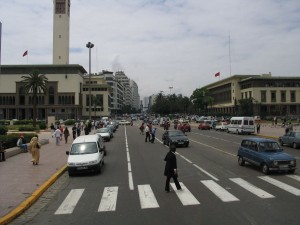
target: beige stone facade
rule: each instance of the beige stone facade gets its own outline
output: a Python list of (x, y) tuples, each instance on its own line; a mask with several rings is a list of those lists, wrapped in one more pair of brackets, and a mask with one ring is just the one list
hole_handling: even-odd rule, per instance
[(270, 74), (265, 74), (261, 75), (236, 75), (226, 78), (203, 87), (208, 90), (209, 95), (213, 98), (213, 103), (208, 107), (210, 114), (222, 114), (233, 115), (237, 113), (238, 100), (243, 99), (247, 99), (252, 98), (254, 105), (254, 113), (257, 115), (300, 115), (300, 77), (274, 77)]

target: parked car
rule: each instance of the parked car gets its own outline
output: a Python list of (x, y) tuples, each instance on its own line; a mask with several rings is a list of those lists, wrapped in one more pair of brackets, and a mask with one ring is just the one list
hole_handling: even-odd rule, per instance
[(276, 141), (268, 139), (260, 138), (247, 138), (242, 140), (241, 145), (238, 150), (238, 162), (240, 166), (244, 166), (245, 162), (255, 165), (261, 168), (261, 169), (264, 174), (268, 174), (271, 171), (286, 171), (290, 173), (294, 173), (296, 168), (296, 158), (284, 152)]
[(90, 135), (80, 136), (75, 139), (72, 144), (70, 151), (65, 151), (68, 156), (67, 164), (68, 172), (69, 176), (71, 176), (75, 173), (80, 173), (88, 171), (93, 171), (99, 173), (101, 172), (101, 167), (104, 165), (105, 146), (102, 139), (99, 135), (95, 134), (96, 135)]
[(111, 141), (110, 140), (113, 136), (113, 134), (109, 128), (105, 127), (103, 128), (101, 128), (96, 130), (96, 134), (100, 135), (103, 139), (103, 140), (107, 141)]
[(203, 130), (210, 130), (211, 128), (211, 124), (207, 122), (201, 122), (200, 124), (199, 122), (198, 129)]
[(217, 131), (226, 131), (227, 129), (227, 125), (229, 125), (225, 122), (221, 122), (217, 123), (217, 124), (214, 129)]
[(162, 136), (163, 144), (166, 145), (170, 146), (171, 144), (175, 144), (177, 146), (183, 146), (188, 147), (189, 145), (189, 140), (185, 134), (180, 130), (168, 130), (164, 132)]
[(300, 146), (300, 131), (292, 131), (280, 137), (279, 138), (279, 142), (281, 145), (282, 146), (286, 144), (287, 145), (291, 146), (296, 149), (297, 148)]
[(126, 120), (120, 120), (119, 123), (119, 125), (129, 125), (132, 123)]

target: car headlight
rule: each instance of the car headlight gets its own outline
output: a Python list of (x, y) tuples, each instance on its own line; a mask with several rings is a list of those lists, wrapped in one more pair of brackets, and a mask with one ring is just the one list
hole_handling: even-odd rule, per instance
[(278, 161), (273, 161), (273, 165), (276, 166), (278, 166)]
[(297, 161), (294, 160), (290, 161), (291, 166), (292, 165), (295, 165), (297, 163), (295, 162)]
[(74, 166), (76, 164), (74, 163), (68, 163), (69, 166)]
[(96, 164), (97, 162), (97, 160), (92, 160), (94, 161), (90, 161), (89, 164)]

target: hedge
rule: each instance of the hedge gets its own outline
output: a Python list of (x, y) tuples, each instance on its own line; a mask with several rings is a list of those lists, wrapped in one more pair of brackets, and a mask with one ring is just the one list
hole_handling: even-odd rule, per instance
[[(0, 141), (4, 147), (5, 149), (15, 147), (17, 146), (17, 142), (21, 134), (19, 133), (11, 133), (13, 134), (4, 135), (0, 135)], [(27, 134), (22, 134), (24, 137), (26, 141), (26, 143), (29, 143), (32, 138), (33, 137), (38, 135), (35, 133), (25, 133)]]

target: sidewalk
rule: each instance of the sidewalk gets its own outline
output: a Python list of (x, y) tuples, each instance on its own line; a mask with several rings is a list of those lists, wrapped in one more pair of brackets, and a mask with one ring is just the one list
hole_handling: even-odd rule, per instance
[[(41, 132), (39, 135), (39, 139), (49, 139), (49, 144), (43, 145), (40, 151), (40, 164), (34, 167), (31, 162), (31, 153), (22, 153), (6, 159), (6, 161), (0, 162), (0, 225), (6, 224), (18, 216), (28, 208), (51, 186), (66, 169), (67, 156), (65, 152), (69, 149), (73, 140), (72, 136), (69, 137), (69, 143), (65, 144), (63, 140), (59, 146), (55, 146), (55, 138), (52, 138), (50, 132)], [(284, 128), (267, 125), (262, 124), (259, 136), (276, 139), (277, 141), (279, 136), (283, 135), (285, 131)], [(192, 131), (197, 128), (194, 125)]]
[(0, 225), (5, 224), (13, 219), (27, 209), (32, 203), (36, 201), (43, 192), (46, 191), (64, 171), (66, 167), (67, 156), (66, 152), (70, 147), (73, 140), (72, 136), (69, 137), (68, 144), (65, 144), (64, 139), (59, 146), (56, 146), (54, 137), (53, 139), (50, 132), (41, 132), (39, 135), (39, 139), (49, 139), (49, 144), (42, 145), (40, 152), (40, 160), (39, 165), (34, 166), (31, 161), (31, 153), (21, 153), (0, 162)]

